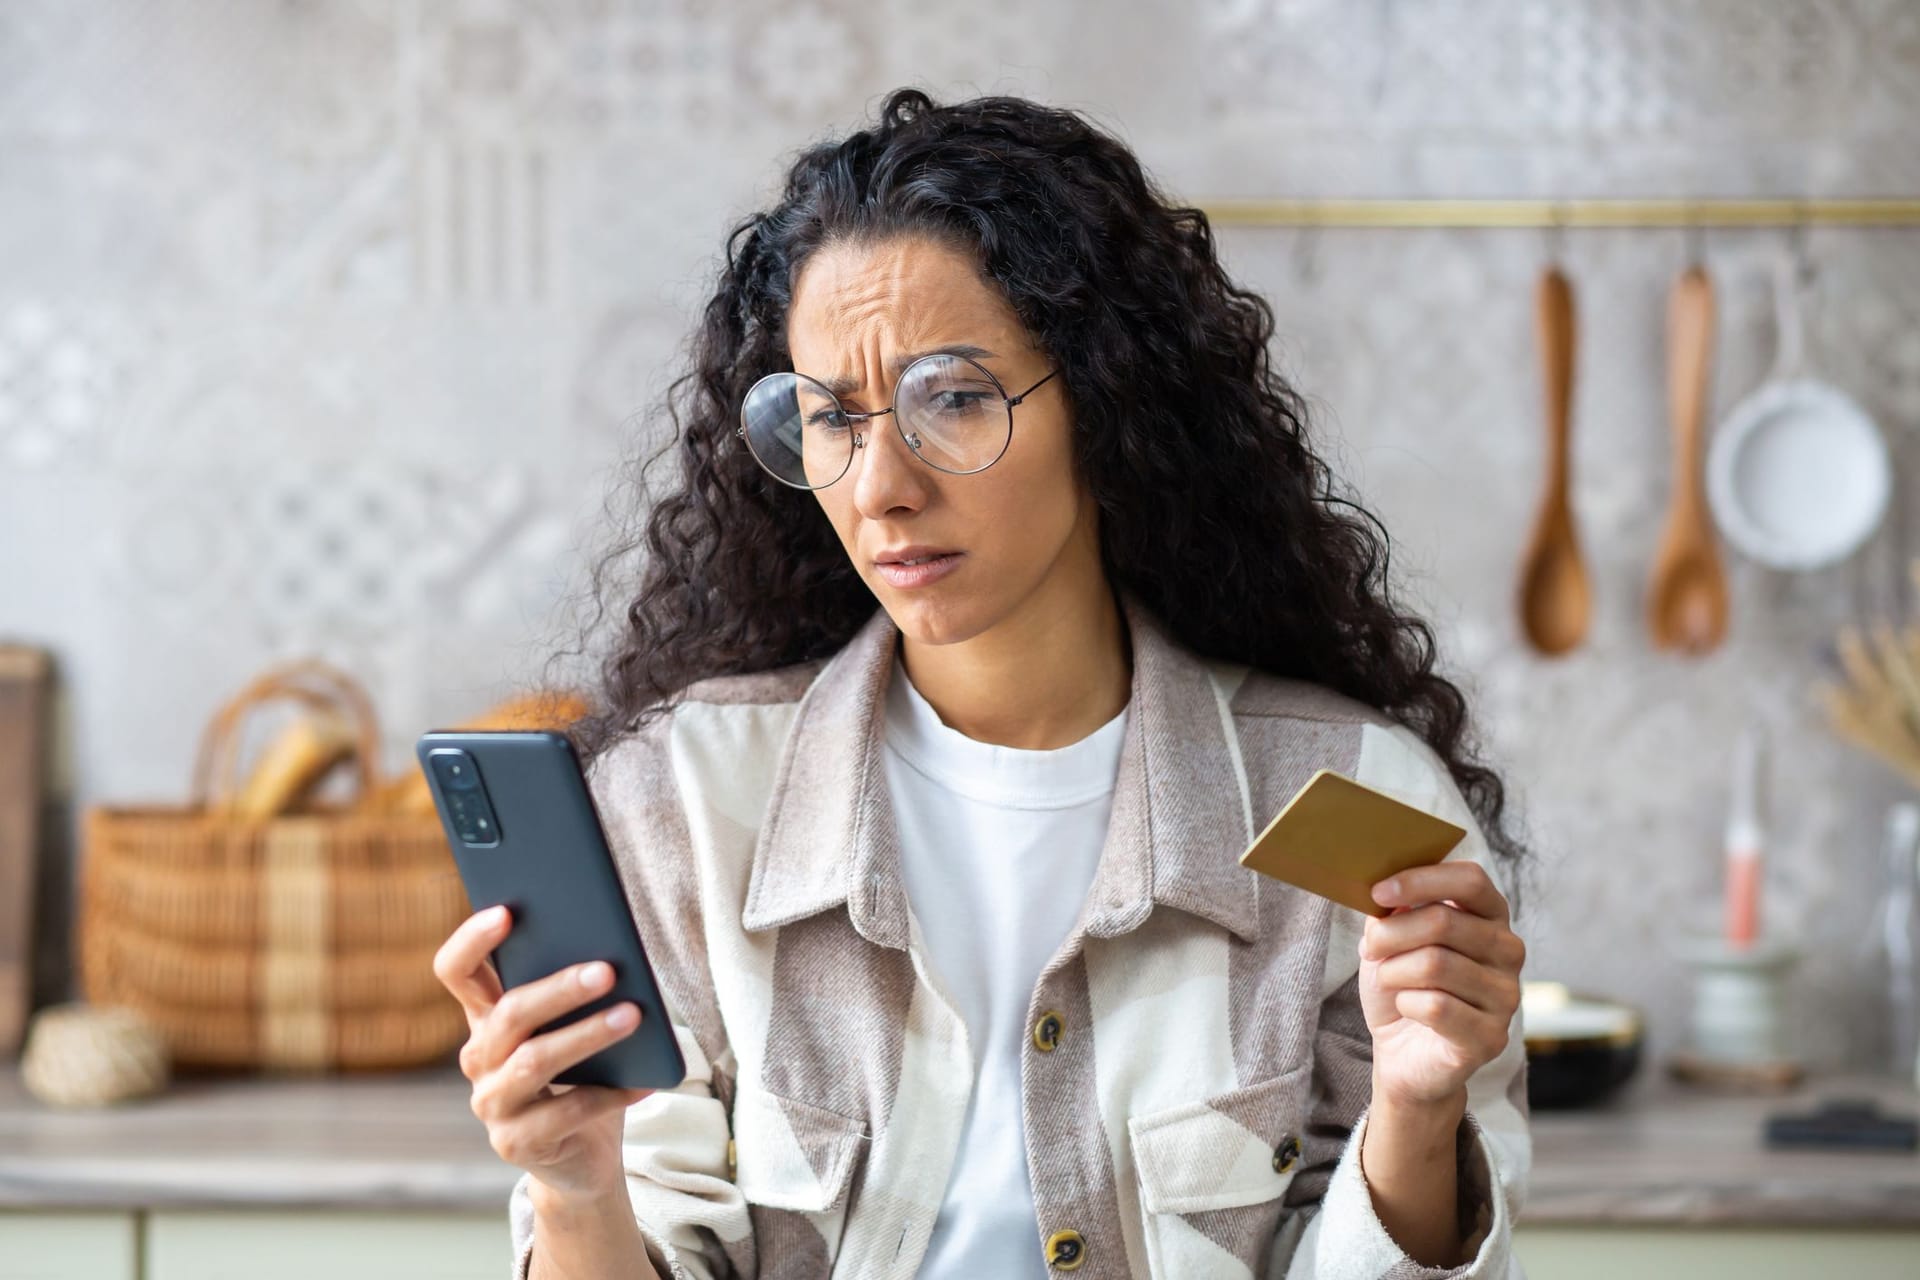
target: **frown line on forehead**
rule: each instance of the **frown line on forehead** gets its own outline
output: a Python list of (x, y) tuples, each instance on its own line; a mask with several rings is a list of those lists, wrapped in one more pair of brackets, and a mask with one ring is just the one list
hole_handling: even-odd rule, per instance
[[(957, 355), (976, 360), (995, 358), (997, 353), (970, 343), (948, 343), (925, 350), (899, 354), (887, 362), (886, 371), (890, 380), (897, 380), (906, 367), (918, 359), (935, 354)], [(860, 388), (861, 380), (858, 376), (836, 375), (817, 379), (836, 396), (843, 396)]]

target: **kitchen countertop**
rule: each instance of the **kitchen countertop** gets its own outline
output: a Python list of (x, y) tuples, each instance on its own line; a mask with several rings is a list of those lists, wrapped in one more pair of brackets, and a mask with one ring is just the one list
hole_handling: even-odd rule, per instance
[[(0, 1210), (44, 1208), (178, 1209), (301, 1208), (503, 1212), (518, 1170), (496, 1157), (468, 1105), (468, 1084), (452, 1066), (415, 1072), (332, 1077), (182, 1076), (161, 1096), (101, 1110), (63, 1111), (41, 1106), (21, 1085), (16, 1063), (0, 1067)], [(1920, 1097), (1894, 1080), (1840, 1075), (1817, 1077), (1790, 1095), (1735, 1096), (1698, 1093), (1647, 1070), (1604, 1109), (1533, 1113), (1535, 1163), (1522, 1225), (1863, 1225), (1920, 1227), (1920, 1157), (1913, 1153), (1782, 1152), (1761, 1147), (1763, 1115), (1778, 1109), (1807, 1110), (1831, 1095), (1872, 1096), (1887, 1110), (1920, 1115)]]
[(1814, 1111), (1823, 1101), (1845, 1097), (1875, 1100), (1883, 1114), (1920, 1117), (1920, 1093), (1895, 1077), (1829, 1073), (1813, 1075), (1790, 1093), (1745, 1095), (1712, 1093), (1667, 1079), (1663, 1065), (1648, 1066), (1607, 1106), (1588, 1110), (1532, 1112), (1535, 1164), (1520, 1222), (1524, 1225), (1920, 1226), (1920, 1155), (1913, 1151), (1816, 1151), (1771, 1149), (1763, 1145), (1764, 1117), (1777, 1111)]
[(228, 1209), (253, 1207), (504, 1212), (518, 1169), (497, 1157), (469, 1105), (470, 1085), (452, 1066), (419, 1071), (325, 1076), (177, 1076), (163, 1094), (101, 1109), (48, 1108), (24, 1089), (16, 1062), (0, 1067), (0, 1208)]

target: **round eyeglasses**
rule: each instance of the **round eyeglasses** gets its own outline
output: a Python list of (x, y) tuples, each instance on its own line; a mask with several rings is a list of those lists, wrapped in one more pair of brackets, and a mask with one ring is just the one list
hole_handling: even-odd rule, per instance
[(865, 446), (865, 439), (852, 428), (855, 423), (888, 414), (914, 455), (940, 471), (968, 475), (988, 468), (1004, 454), (1011, 440), (1013, 408), (1060, 371), (1056, 368), (1018, 395), (1009, 397), (993, 374), (970, 357), (936, 352), (913, 361), (900, 373), (890, 407), (868, 412), (848, 412), (829, 388), (807, 375), (784, 371), (762, 376), (746, 394), (737, 431), (758, 463), (781, 483), (808, 490), (830, 486), (850, 468), (854, 448)]

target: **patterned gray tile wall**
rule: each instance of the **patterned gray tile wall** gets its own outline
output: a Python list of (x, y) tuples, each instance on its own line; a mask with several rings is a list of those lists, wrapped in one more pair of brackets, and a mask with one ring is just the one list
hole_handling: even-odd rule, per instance
[[(0, 2), (0, 631), (53, 645), (69, 680), (73, 800), (180, 797), (198, 728), (217, 699), (270, 659), (317, 650), (363, 675), (385, 711), (387, 764), (399, 768), (416, 729), (467, 714), (527, 676), (555, 641), (614, 466), (637, 447), (732, 221), (770, 191), (787, 151), (856, 120), (895, 84), (1028, 94), (1084, 109), (1132, 141), (1171, 191), (1199, 196), (1908, 194), (1920, 193), (1920, 7), (1902, 0), (1749, 4), (1728, 0), (1228, 0), (944, 6), (841, 0), (118, 2)], [(1676, 232), (1575, 232), (1564, 243), (1581, 310), (1574, 497), (1598, 592), (1591, 644), (1558, 663), (1535, 659), (1520, 644), (1511, 591), (1543, 464), (1530, 292), (1547, 247), (1537, 233), (1231, 230), (1220, 232), (1232, 268), (1276, 304), (1282, 359), (1312, 399), (1331, 449), (1394, 532), (1403, 585), (1437, 622), (1449, 662), (1470, 684), (1543, 859), (1529, 970), (1645, 1002), (1659, 1052), (1676, 1046), (1688, 1016), (1677, 931), (1713, 927), (1728, 747), (1755, 708), (1779, 729), (1768, 923), (1809, 946), (1797, 997), (1801, 1048), (1814, 1061), (1865, 1063), (1878, 1051), (1876, 988), (1861, 938), (1872, 906), (1879, 815), (1899, 789), (1827, 738), (1804, 693), (1836, 624), (1913, 604), (1898, 569), (1920, 546), (1903, 502), (1874, 544), (1844, 567), (1794, 579), (1735, 563), (1736, 618), (1728, 647), (1702, 662), (1652, 652), (1641, 606), (1668, 485), (1661, 330), (1665, 293), (1689, 246)], [(1920, 410), (1920, 231), (1815, 233), (1817, 359), (1881, 418), (1909, 477)], [(1770, 342), (1765, 276), (1785, 237), (1759, 230), (1704, 238), (1723, 306), (1713, 405), (1721, 412), (1765, 374)]]

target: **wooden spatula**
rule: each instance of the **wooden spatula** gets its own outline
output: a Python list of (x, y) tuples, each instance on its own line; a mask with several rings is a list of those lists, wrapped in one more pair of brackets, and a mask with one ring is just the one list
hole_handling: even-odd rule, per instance
[(1675, 285), (1669, 304), (1669, 398), (1674, 438), (1674, 476), (1669, 512), (1653, 575), (1648, 601), (1650, 629), (1656, 646), (1697, 654), (1716, 648), (1725, 637), (1729, 595), (1705, 501), (1702, 457), (1709, 368), (1713, 342), (1714, 301), (1711, 283), (1704, 269), (1696, 263), (1684, 272)]
[(1542, 274), (1537, 293), (1537, 323), (1543, 364), (1548, 436), (1548, 478), (1521, 571), (1519, 605), (1524, 634), (1533, 646), (1543, 654), (1558, 655), (1577, 647), (1588, 629), (1592, 592), (1574, 527), (1569, 494), (1570, 415), (1574, 364), (1575, 316), (1571, 284), (1565, 274), (1555, 265)]

